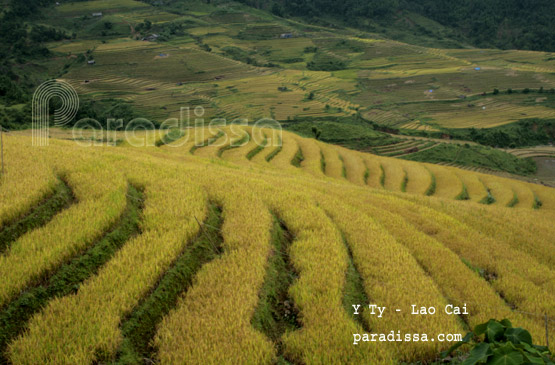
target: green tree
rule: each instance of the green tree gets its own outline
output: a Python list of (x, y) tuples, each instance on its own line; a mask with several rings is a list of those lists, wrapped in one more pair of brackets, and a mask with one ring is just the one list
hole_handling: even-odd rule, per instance
[(277, 3), (275, 3), (272, 5), (271, 12), (275, 15), (281, 17), (285, 16), (284, 15), (284, 11), (282, 6)]

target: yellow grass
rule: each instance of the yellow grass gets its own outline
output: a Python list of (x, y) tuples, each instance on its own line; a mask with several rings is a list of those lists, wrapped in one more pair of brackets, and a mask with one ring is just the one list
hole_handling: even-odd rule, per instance
[[(176, 310), (168, 315), (161, 325), (155, 341), (160, 348), (159, 356), (162, 363), (184, 363), (197, 364), (230, 362), (235, 363), (270, 363), (275, 351), (271, 342), (251, 327), (250, 322), (258, 301), (258, 290), (262, 286), (266, 260), (270, 253), (270, 236), (271, 216), (256, 192), (243, 185), (229, 186), (226, 180), (214, 180), (209, 189), (211, 198), (223, 206), (224, 224), (222, 228), (224, 254), (219, 258), (204, 266), (197, 276), (195, 284), (179, 302)], [(238, 225), (244, 229), (238, 230)]]
[(310, 139), (299, 137), (297, 137), (296, 140), (303, 153), (304, 160), (301, 164), (302, 168), (310, 174), (316, 177), (323, 177), (325, 172), (321, 169), (321, 151), (320, 147), (314, 139)]
[[(498, 291), (503, 292), (506, 300), (516, 305), (522, 310), (526, 310), (537, 313), (555, 313), (553, 293), (553, 286), (555, 282), (551, 278), (555, 273), (524, 252), (518, 252), (512, 248), (508, 242), (496, 237), (491, 237), (472, 229), (465, 223), (442, 214), (438, 214), (421, 205), (415, 205), (411, 207), (418, 215), (409, 216), (404, 214), (410, 221), (420, 227), (424, 232), (432, 233), (445, 245), (476, 266), (495, 274), (499, 277), (491, 283)], [(395, 205), (390, 208), (402, 213), (401, 205)], [(523, 287), (527, 287), (525, 296), (522, 291)]]
[[(218, 157), (203, 158), (188, 153), (195, 142), (186, 139), (196, 135), (201, 142), (214, 134), (207, 130), (191, 129), (183, 139), (161, 148), (113, 147), (78, 147), (74, 142), (51, 139), (49, 147), (31, 149), (29, 136), (15, 136), (7, 142), (9, 168), (40, 155), (40, 164), (21, 170), (20, 175), (5, 175), (24, 179), (36, 172), (55, 182), (52, 171), (66, 178), (78, 201), (47, 224), (23, 236), (0, 259), (2, 305), (6, 303), (47, 271), (53, 271), (103, 234), (124, 210), (128, 183), (144, 189), (145, 198), (140, 235), (130, 239), (98, 273), (85, 281), (74, 295), (54, 299), (28, 322), (28, 329), (9, 346), (8, 359), (15, 364), (33, 363), (58, 364), (90, 363), (114, 358), (122, 339), (120, 323), (150, 291), (199, 230), (196, 220), (203, 221), (208, 198), (223, 208), (223, 255), (200, 269), (191, 288), (182, 294), (175, 309), (160, 322), (155, 340), (158, 359), (163, 363), (270, 363), (277, 360), (278, 346), (252, 327), (250, 321), (258, 303), (258, 293), (265, 279), (267, 258), (271, 256), (270, 235), (272, 213), (281, 219), (293, 236), (288, 256), (298, 277), (287, 291), (299, 313), (300, 329), (286, 332), (280, 340), (281, 351), (288, 359), (309, 364), (346, 363), (391, 363), (432, 359), (450, 343), (416, 342), (396, 344), (364, 343), (353, 346), (353, 333), (364, 333), (364, 327), (350, 316), (342, 303), (350, 254), (371, 303), (403, 310), (380, 319), (363, 314), (363, 323), (374, 331), (385, 332), (465, 333), (460, 321), (452, 316), (410, 316), (410, 305), (435, 306), (441, 312), (445, 304), (467, 305), (469, 314), (463, 318), (472, 326), (491, 318), (507, 318), (531, 331), (536, 343), (543, 344), (545, 336), (540, 317), (521, 315), (512, 309), (555, 317), (555, 257), (553, 253), (555, 191), (549, 188), (437, 165), (426, 165), (359, 153), (283, 133), (283, 149), (268, 165), (263, 158), (275, 148), (268, 146), (248, 164), (245, 147), (225, 152), (221, 161)], [(480, 178), (497, 194), (498, 203), (491, 206), (476, 203), (485, 193), (477, 187)], [(8, 192), (24, 192), (24, 186), (18, 188), (3, 179), (0, 191), (9, 203)], [(474, 201), (460, 202), (452, 199), (461, 192), (463, 180)], [(435, 174), (437, 186), (434, 197), (423, 196), (431, 181), (428, 169)], [(300, 145), (305, 158), (301, 169), (290, 164)], [(326, 176), (318, 174), (321, 148), (326, 157)], [(386, 170), (386, 190), (379, 188), (380, 163)], [(539, 210), (530, 209), (532, 193), (544, 203)], [(37, 203), (28, 194), (18, 215)], [(504, 207), (516, 191), (520, 200), (516, 208)], [(29, 189), (44, 194), (43, 185), (29, 180)], [(408, 177), (407, 194), (399, 191), (405, 170)], [(344, 160), (348, 179), (343, 179), (340, 154)], [(367, 166), (369, 173), (368, 186), (361, 184)], [(271, 129), (260, 131), (275, 140)], [(486, 274), (486, 281), (473, 268)]]
[[(347, 267), (347, 251), (339, 232), (321, 209), (316, 208), (312, 201), (305, 196), (292, 192), (281, 194), (275, 193), (268, 196), (268, 204), (285, 223), (296, 239), (291, 247), (291, 260), (299, 276), (289, 292), (302, 314), (302, 329), (285, 334), (283, 340), (285, 347), (284, 352), (288, 357), (305, 363), (318, 364), (353, 362), (365, 363), (371, 360), (383, 362), (391, 356), (382, 348), (375, 346), (373, 352), (360, 351), (352, 345), (352, 334), (363, 331), (348, 315), (341, 305), (345, 271)], [(329, 351), (328, 344), (332, 344), (336, 351)], [(325, 335), (325, 342), (321, 339)]]
[(384, 159), (381, 161), (385, 174), (385, 189), (392, 191), (400, 191), (402, 182), (405, 175), (405, 171), (402, 164), (398, 164), (397, 160), (391, 159)]
[[(295, 138), (290, 135), (284, 133), (281, 141), (282, 149), (270, 162), (273, 166), (280, 169), (292, 171), (297, 169), (291, 165), (291, 162), (297, 152), (299, 147), (297, 142)], [(277, 146), (272, 149), (269, 152), (274, 150)], [(278, 145), (279, 147), (279, 140)]]
[(240, 164), (249, 165), (249, 162), (246, 158), (247, 154), (254, 149), (260, 144), (262, 144), (266, 137), (265, 136), (266, 132), (260, 128), (256, 127), (245, 127), (241, 129), (250, 134), (249, 142), (242, 146), (226, 151), (222, 154), (222, 158), (226, 160), (233, 161)]
[(350, 150), (343, 148), (339, 148), (340, 153), (343, 158), (343, 162), (346, 170), (346, 175), (348, 180), (352, 183), (359, 185), (364, 185), (364, 175), (366, 170), (366, 166), (361, 155)]
[[(76, 364), (91, 363), (97, 359), (98, 352), (109, 358), (114, 355), (121, 341), (119, 323), (148, 291), (183, 249), (187, 242), (192, 239), (199, 229), (195, 217), (202, 221), (205, 214), (205, 194), (188, 178), (185, 169), (177, 170), (170, 168), (168, 172), (156, 165), (150, 165), (148, 159), (141, 163), (141, 168), (130, 161), (118, 166), (126, 171), (130, 180), (136, 185), (144, 188), (146, 197), (141, 226), (142, 233), (128, 242), (100, 272), (85, 282), (76, 295), (55, 299), (38, 315), (31, 320), (28, 332), (13, 343), (10, 348), (10, 357), (13, 364), (29, 363)], [(94, 176), (87, 176), (89, 183), (94, 180)]]
[(332, 146), (326, 144), (320, 143), (320, 147), (322, 152), (324, 156), (326, 166), (325, 170), (325, 174), (330, 177), (338, 179), (343, 179), (343, 163), (340, 159), (338, 150)]
[(31, 149), (26, 153), (21, 153), (19, 144), (29, 142), (23, 139), (10, 135), (4, 135), (5, 148), (4, 155), (5, 161), (4, 174), (0, 176), (0, 230), (8, 223), (18, 218), (38, 203), (49, 194), (52, 194), (57, 183), (57, 180), (53, 170), (45, 161), (40, 149)]
[(506, 206), (512, 200), (514, 195), (514, 191), (510, 184), (506, 184), (498, 178), (493, 176), (484, 174), (479, 178), (483, 182), (486, 187), (490, 189), (491, 193), (496, 200), (495, 204)]
[[(467, 318), (471, 326), (485, 322), (491, 318), (514, 318), (519, 323), (532, 331), (536, 338), (540, 338), (543, 331), (540, 321), (536, 321), (520, 314), (511, 312), (509, 308), (487, 282), (471, 271), (460, 259), (456, 254), (430, 235), (425, 231), (421, 231), (402, 218), (404, 214), (408, 214), (408, 209), (403, 209), (404, 203), (391, 196), (385, 196), (379, 199), (374, 198), (369, 201), (361, 201), (356, 197), (349, 197), (355, 205), (359, 205), (385, 227), (397, 240), (408, 248), (419, 263), (433, 279), (452, 304), (459, 306), (467, 305), (469, 310)], [(401, 214), (392, 213), (387, 207), (400, 207), (393, 211), (402, 212)], [(462, 281), (452, 279), (461, 276), (466, 278)], [(446, 206), (441, 202), (441, 208)]]
[[(404, 165), (404, 168), (407, 173), (408, 177), (408, 181), (406, 189), (406, 192), (410, 193), (419, 194), (424, 194), (428, 189), (432, 181), (431, 172), (426, 166), (422, 164), (409, 163)], [(436, 179), (436, 187), (437, 185), (437, 177)]]
[[(95, 153), (84, 158), (79, 156), (69, 156), (60, 151), (49, 149), (50, 164), (57, 169), (73, 190), (77, 203), (55, 216), (49, 223), (22, 236), (12, 244), (6, 253), (0, 257), (0, 273), (3, 279), (0, 283), (0, 306), (8, 301), (46, 272), (57, 269), (62, 263), (80, 252), (93, 242), (117, 220), (125, 208), (127, 184), (122, 175), (106, 161), (99, 163), (94, 159), (101, 156)], [(76, 166), (71, 168), (72, 163)]]
[(252, 159), (252, 162), (263, 165), (267, 167), (269, 165), (266, 160), (269, 155), (278, 148), (283, 147), (283, 141), (282, 134), (281, 130), (271, 129), (263, 129), (263, 133), (265, 133), (267, 138), (267, 143), (263, 150)]
[(382, 188), (380, 181), (380, 177), (382, 174), (380, 159), (376, 157), (368, 155), (364, 156), (363, 154), (363, 159), (368, 170), (369, 174), (367, 182), (367, 185), (373, 188), (379, 189)]
[(480, 179), (478, 174), (470, 173), (466, 171), (461, 170), (456, 172), (457, 177), (460, 179), (466, 188), (471, 201), (477, 202), (481, 201), (483, 198), (487, 196), (487, 192), (486, 188)]
[(462, 189), (462, 183), (453, 169), (444, 167), (440, 167), (435, 165), (428, 164), (427, 166), (430, 170), (436, 177), (437, 184), (435, 196), (451, 199), (453, 199), (458, 196)]
[[(365, 289), (370, 299), (388, 308), (403, 308), (401, 312), (391, 313), (385, 318), (368, 315), (364, 318), (375, 333), (387, 333), (392, 330), (399, 330), (403, 333), (418, 333), (420, 328), (427, 328), (428, 333), (444, 333), (463, 330), (453, 317), (445, 316), (415, 316), (408, 310), (414, 302), (426, 307), (433, 306), (445, 307), (447, 302), (440, 291), (406, 248), (399, 243), (370, 217), (337, 200), (325, 199), (323, 206), (345, 234), (346, 239), (352, 247), (353, 259), (359, 270), (365, 283)], [(432, 357), (444, 344), (430, 342), (426, 344), (420, 343), (402, 343), (395, 345), (388, 344), (400, 359)], [(399, 275), (401, 267), (403, 274)]]

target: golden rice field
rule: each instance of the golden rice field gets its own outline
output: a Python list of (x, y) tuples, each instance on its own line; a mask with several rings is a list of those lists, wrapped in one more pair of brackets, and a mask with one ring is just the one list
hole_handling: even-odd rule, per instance
[[(6, 170), (0, 179), (0, 237), (24, 220), (32, 219), (34, 211), (50, 201), (60, 183), (70, 191), (71, 201), (47, 220), (0, 245), (0, 319), (1, 361), (16, 364), (66, 364), (129, 363), (128, 350), (137, 338), (147, 339), (141, 358), (165, 364), (269, 364), (277, 362), (299, 364), (383, 364), (432, 360), (452, 343), (435, 341), (363, 342), (353, 345), (353, 333), (424, 333), (433, 339), (439, 334), (464, 334), (468, 328), (492, 318), (507, 318), (530, 331), (536, 344), (545, 344), (544, 315), (555, 319), (555, 189), (449, 167), (411, 162), (349, 150), (285, 132), (241, 126), (214, 129), (187, 129), (182, 139), (160, 146), (161, 134), (136, 134), (133, 143), (90, 146), (66, 139), (63, 131), (54, 131), (48, 147), (32, 147), (29, 132), (11, 133), (4, 137)], [(53, 295), (56, 278), (95, 251), (100, 258), (105, 240), (127, 220), (133, 205), (137, 207), (137, 231), (125, 237), (96, 269), (88, 271), (62, 295)], [(357, 294), (371, 303), (388, 308), (381, 319), (367, 310), (354, 317), (348, 295), (354, 278), (361, 282)], [(263, 312), (275, 309), (288, 317), (277, 332), (258, 321)], [(204, 236), (215, 255), (203, 264), (191, 260)], [(39, 307), (24, 305), (29, 314), (11, 327), (15, 303), (30, 303), (46, 297)], [(281, 296), (273, 299), (270, 288), (281, 273), (290, 278)], [(439, 308), (436, 315), (411, 315), (412, 305)], [(467, 308), (467, 315), (446, 315), (442, 309), (449, 304)], [(175, 301), (164, 290), (168, 282), (175, 288)], [(495, 199), (494, 204), (481, 204), (489, 192)], [(162, 315), (154, 315), (152, 303), (159, 303)], [(548, 327), (552, 351), (555, 326)], [(135, 328), (133, 318), (146, 318)], [(276, 272), (275, 260), (285, 260)], [(176, 271), (191, 278), (183, 282)], [(288, 242), (280, 249), (275, 242)]]

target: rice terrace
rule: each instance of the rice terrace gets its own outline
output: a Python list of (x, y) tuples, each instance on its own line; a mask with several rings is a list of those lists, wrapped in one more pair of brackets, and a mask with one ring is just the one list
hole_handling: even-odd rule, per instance
[[(0, 364), (554, 364), (555, 324), (555, 5), (547, 1), (518, 2), (405, 0), (328, 2), (323, 0), (230, 1), (226, 0), (94, 0), (88, 1), (0, 0), (0, 70)], [(36, 96), (44, 85), (63, 88), (44, 101)]]

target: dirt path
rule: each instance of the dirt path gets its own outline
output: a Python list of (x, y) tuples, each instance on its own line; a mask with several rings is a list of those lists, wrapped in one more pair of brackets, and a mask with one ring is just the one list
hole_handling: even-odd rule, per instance
[(131, 35), (131, 36), (134, 40), (136, 37), (137, 33), (133, 25), (127, 21), (125, 20), (122, 21), (130, 27)]

